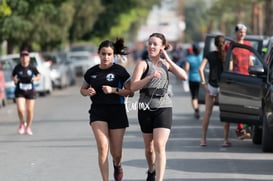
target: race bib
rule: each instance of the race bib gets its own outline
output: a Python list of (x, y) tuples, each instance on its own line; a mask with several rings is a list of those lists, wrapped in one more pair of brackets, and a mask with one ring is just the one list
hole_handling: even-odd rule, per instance
[(30, 83), (19, 83), (19, 89), (24, 90), (25, 91), (33, 89), (32, 88), (32, 84)]

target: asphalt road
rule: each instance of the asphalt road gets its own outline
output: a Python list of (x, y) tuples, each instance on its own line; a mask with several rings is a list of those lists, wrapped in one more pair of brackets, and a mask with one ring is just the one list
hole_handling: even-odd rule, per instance
[[(50, 96), (44, 97), (39, 97), (36, 102), (35, 117), (33, 124), (33, 136), (21, 135), (17, 134), (18, 121), (15, 104), (10, 104), (6, 107), (0, 110), (0, 181), (97, 181), (101, 180), (97, 162), (97, 155), (96, 144), (90, 128), (88, 124), (88, 111), (90, 104), (89, 98), (81, 96), (79, 92), (80, 82), (76, 86), (61, 90), (54, 91)], [(167, 145), (167, 166), (164, 181), (255, 181), (273, 180), (273, 154), (263, 153), (260, 145), (253, 145), (250, 139), (242, 141), (237, 139), (234, 131), (235, 125), (232, 126), (230, 135), (232, 143), (232, 147), (228, 148), (222, 148), (221, 145), (223, 141), (223, 129), (218, 117), (218, 107), (214, 107), (214, 112), (212, 116), (208, 134), (208, 147), (199, 147), (201, 131), (201, 120), (194, 120), (193, 113), (191, 107), (189, 93), (184, 93), (182, 89), (181, 82), (172, 78), (173, 92), (174, 112), (173, 116), (174, 122), (169, 141)], [(144, 157), (144, 152), (142, 138), (137, 119), (137, 112), (134, 106), (137, 100), (137, 93), (134, 98), (129, 98), (127, 103), (128, 107), (128, 116), (130, 120), (130, 126), (127, 130), (124, 140), (123, 159), (124, 177), (124, 181), (142, 181), (146, 179), (146, 172), (147, 166)], [(113, 180), (112, 174), (114, 169), (110, 167), (111, 181)], [(202, 116), (204, 111), (204, 106), (201, 107)], [(113, 160), (109, 159), (110, 166), (112, 161)]]

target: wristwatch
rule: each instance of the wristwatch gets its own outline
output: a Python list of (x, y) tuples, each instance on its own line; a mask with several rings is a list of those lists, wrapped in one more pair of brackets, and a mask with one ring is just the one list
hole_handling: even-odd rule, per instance
[(119, 88), (116, 88), (116, 92), (119, 92)]

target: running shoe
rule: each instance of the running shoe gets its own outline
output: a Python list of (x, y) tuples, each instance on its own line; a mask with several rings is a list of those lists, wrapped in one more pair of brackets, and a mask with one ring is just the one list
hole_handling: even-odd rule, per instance
[(122, 181), (123, 175), (123, 170), (121, 166), (122, 165), (116, 166), (114, 164), (114, 177), (115, 181)]
[(146, 181), (155, 181), (155, 175), (156, 175), (155, 171), (151, 172), (147, 171), (147, 177)]
[(198, 119), (200, 118), (200, 114), (198, 110), (197, 112), (194, 113), (195, 118)]
[(250, 139), (251, 138), (251, 134), (250, 133), (246, 133), (242, 135), (238, 138), (242, 140), (246, 139)]
[(26, 134), (31, 135), (33, 135), (33, 133), (30, 127), (27, 127), (26, 130)]
[(24, 124), (20, 124), (18, 129), (18, 133), (22, 135), (23, 134), (25, 133), (25, 128)]
[(251, 138), (251, 134), (249, 132), (248, 133), (246, 129), (242, 129), (240, 130), (236, 130), (236, 133), (239, 139), (243, 140), (244, 139), (250, 139)]

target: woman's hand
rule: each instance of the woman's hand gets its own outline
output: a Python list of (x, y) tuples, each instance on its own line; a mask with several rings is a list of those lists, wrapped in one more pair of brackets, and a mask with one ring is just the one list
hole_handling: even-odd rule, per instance
[(160, 78), (162, 73), (162, 71), (155, 70), (152, 74), (153, 78)]
[(19, 80), (16, 76), (14, 77), (13, 78), (14, 84), (16, 85), (19, 81)]
[(84, 81), (81, 87), (80, 92), (82, 96), (94, 96), (96, 93), (95, 89), (90, 86), (90, 85), (85, 82)]
[(87, 94), (87, 96), (94, 96), (96, 93), (95, 89), (91, 87), (90, 86), (87, 90), (86, 88)]
[(164, 57), (161, 58), (168, 59), (169, 57), (165, 49), (163, 48), (161, 48), (160, 51), (160, 55)]
[(209, 93), (208, 86), (207, 84), (202, 84), (203, 88), (204, 88), (205, 92)]
[(103, 92), (106, 94), (110, 94), (115, 92), (115, 88), (112, 87), (107, 85), (103, 85), (102, 88)]

